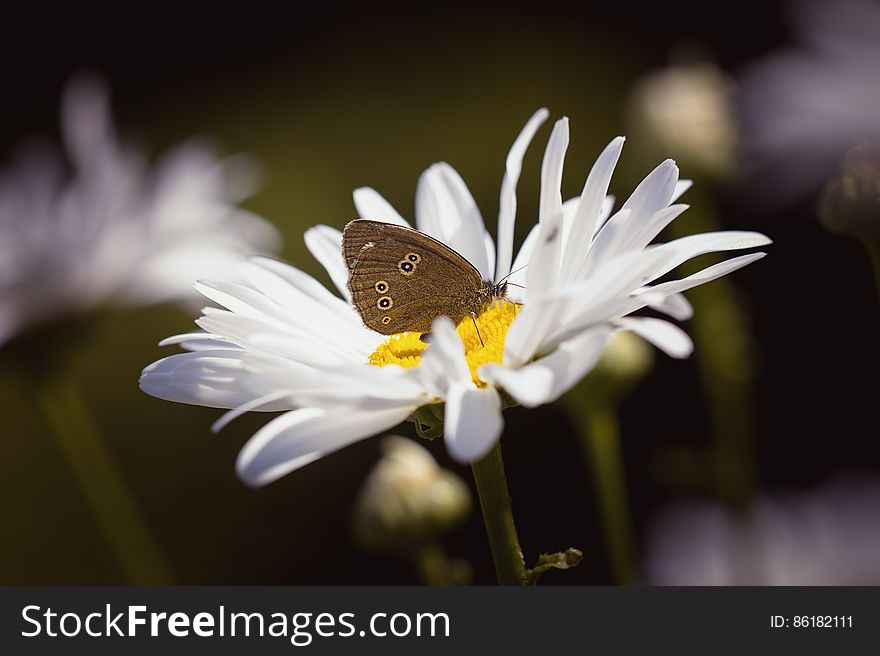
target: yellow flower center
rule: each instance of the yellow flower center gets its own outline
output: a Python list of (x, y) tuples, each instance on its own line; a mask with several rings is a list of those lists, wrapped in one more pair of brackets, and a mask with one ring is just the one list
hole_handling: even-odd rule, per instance
[[(477, 369), (484, 364), (502, 362), (506, 334), (518, 311), (519, 305), (509, 301), (492, 302), (477, 318), (466, 317), (457, 325), (456, 330), (463, 342), (466, 360), (474, 383), (481, 387), (486, 385), (477, 375)], [(390, 364), (406, 367), (417, 367), (420, 363), (422, 354), (430, 346), (420, 339), (422, 333), (414, 332), (405, 332), (392, 335), (375, 350), (369, 357), (370, 364), (381, 367)]]

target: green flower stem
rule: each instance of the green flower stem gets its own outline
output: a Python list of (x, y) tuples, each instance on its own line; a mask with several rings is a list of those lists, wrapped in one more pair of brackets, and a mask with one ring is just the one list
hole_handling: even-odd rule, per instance
[(601, 524), (614, 578), (618, 584), (631, 585), (637, 581), (637, 570), (633, 532), (620, 439), (618, 419), (615, 410), (608, 405), (596, 404), (587, 408), (583, 407), (577, 414), (581, 427), (582, 447), (590, 468), (597, 493)]
[[(716, 493), (730, 504), (737, 506), (747, 503), (756, 486), (754, 453), (753, 376), (750, 330), (736, 297), (736, 289), (729, 280), (723, 278), (696, 288), (687, 293), (696, 311), (690, 322), (690, 331), (695, 343), (695, 357), (704, 392), (707, 396), (714, 439), (708, 465)], [(691, 198), (692, 208), (670, 225), (671, 237), (679, 237), (689, 234), (714, 231), (722, 228), (721, 221), (713, 211), (712, 198)], [(705, 262), (681, 265), (683, 274), (688, 275), (705, 266)], [(693, 196), (695, 189), (688, 192)]]
[(525, 564), (514, 521), (506, 479), (500, 444), (496, 443), (492, 450), (481, 460), (473, 464), (472, 468), (498, 580), (500, 585), (528, 585), (528, 572)]
[(53, 436), (71, 470), (105, 537), (123, 570), (128, 582), (134, 585), (167, 585), (173, 582), (172, 575), (158, 548), (99, 431), (78, 386), (62, 374), (55, 377), (48, 377), (40, 383), (37, 395), (38, 402)]

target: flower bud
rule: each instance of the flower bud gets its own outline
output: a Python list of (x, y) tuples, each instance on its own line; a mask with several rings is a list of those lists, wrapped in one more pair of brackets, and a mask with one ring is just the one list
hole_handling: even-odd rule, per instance
[(629, 101), (631, 132), (653, 148), (657, 154), (676, 158), (687, 171), (698, 171), (716, 177), (722, 177), (729, 173), (734, 163), (738, 137), (732, 102), (734, 83), (716, 66), (703, 60), (690, 63), (676, 64), (646, 76), (636, 83)]
[(463, 521), (471, 507), (470, 491), (462, 479), (452, 472), (441, 468), (427, 450), (413, 441), (396, 436), (389, 436), (382, 441), (383, 457), (371, 472), (361, 490), (356, 505), (353, 524), (355, 537), (362, 546), (372, 550), (396, 553), (413, 551), (435, 541), (444, 533)]
[(831, 232), (872, 238), (876, 240), (880, 235), (880, 144), (870, 144), (852, 148), (845, 156), (840, 174), (827, 184), (820, 198), (819, 205), (819, 218), (824, 227)]

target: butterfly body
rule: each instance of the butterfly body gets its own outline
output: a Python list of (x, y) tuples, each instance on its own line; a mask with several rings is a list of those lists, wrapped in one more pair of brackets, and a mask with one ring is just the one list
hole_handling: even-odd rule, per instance
[(360, 219), (348, 223), (343, 232), (343, 254), (349, 273), (348, 286), (353, 302), (367, 327), (386, 335), (409, 331), (427, 333), (438, 316), (447, 316), (456, 324), (469, 315), (478, 315), (492, 302), (505, 297), (507, 283), (497, 284), (483, 280), (478, 270), (462, 256), (441, 242), (417, 230), (404, 226)]

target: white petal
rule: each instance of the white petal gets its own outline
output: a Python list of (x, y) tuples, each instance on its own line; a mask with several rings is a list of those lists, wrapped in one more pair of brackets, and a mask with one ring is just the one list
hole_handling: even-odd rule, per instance
[[(666, 271), (670, 255), (662, 246), (640, 251), (626, 253), (611, 260), (584, 282), (559, 289), (549, 297), (532, 301), (519, 315), (511, 327), (505, 345), (505, 360), (513, 337), (518, 337), (516, 323), (524, 318), (527, 310), (537, 314), (554, 310), (560, 304), (567, 305), (563, 319), (556, 322), (554, 329), (547, 331), (538, 345), (534, 346), (535, 352), (546, 351), (563, 341), (596, 324), (626, 315), (648, 305), (662, 302), (665, 296), (697, 286), (731, 272), (763, 257), (765, 253), (755, 253), (733, 258), (681, 280), (674, 280), (651, 287), (640, 288), (645, 283)], [(756, 238), (734, 236), (728, 245), (747, 243)], [(623, 292), (627, 289), (633, 290), (633, 295)]]
[(596, 237), (586, 267), (577, 273), (579, 277), (586, 277), (604, 261), (627, 251), (644, 249), (658, 234), (683, 212), (687, 209), (687, 205), (679, 204), (661, 209), (648, 216), (634, 216), (630, 211), (622, 210), (610, 218)]
[(498, 260), (495, 280), (499, 280), (510, 273), (513, 250), (514, 230), (517, 204), (516, 197), (516, 189), (522, 166), (522, 161), (528, 146), (539, 128), (549, 116), (549, 112), (545, 107), (537, 111), (528, 121), (514, 142), (507, 157), (505, 172), (501, 187), (498, 223)]
[(321, 457), (359, 440), (393, 427), (405, 420), (414, 408), (408, 407), (368, 411), (352, 408), (329, 411), (317, 408), (304, 408), (289, 412), (277, 418), (258, 431), (244, 446), (238, 456), (236, 467), (239, 476), (249, 485), (260, 486), (271, 482)]
[(551, 217), (562, 213), (562, 204), (561, 187), (564, 159), (569, 141), (569, 133), (568, 118), (564, 117), (555, 124), (546, 148), (541, 171), (541, 186), (539, 206), (539, 221), (543, 222)]
[(650, 295), (679, 293), (686, 290), (706, 283), (728, 274), (766, 256), (766, 253), (760, 252), (731, 258), (715, 265), (706, 268), (696, 273), (679, 280), (668, 281), (648, 288), (642, 295)]
[(548, 401), (554, 401), (573, 387), (592, 370), (601, 357), (612, 333), (611, 329), (605, 325), (592, 329), (562, 343), (558, 349), (537, 363), (545, 362), (555, 369), (555, 378), (553, 395)]
[(413, 374), (431, 394), (438, 396), (444, 396), (449, 382), (471, 382), (470, 372), (464, 353), (464, 346), (452, 322), (446, 317), (439, 317), (434, 323), (431, 332), (431, 342), (424, 354), (420, 366), (413, 370)]
[[(554, 291), (557, 287), (557, 281), (563, 216), (561, 211), (539, 224), (539, 229), (532, 255), (526, 271), (526, 277), (529, 299), (539, 298)], [(513, 323), (505, 341), (505, 361), (509, 360), (516, 366), (530, 359), (550, 331), (561, 317), (561, 306), (548, 307), (543, 311), (535, 312), (531, 299)]]
[[(673, 160), (666, 160), (654, 169), (637, 187), (618, 212), (607, 221), (596, 236), (587, 260), (582, 260), (572, 278), (585, 278), (602, 263), (626, 250), (630, 243), (638, 243), (642, 241), (642, 234), (650, 234), (653, 226), (662, 222), (663, 215), (653, 222), (648, 218), (667, 208), (675, 191), (678, 174), (678, 169)], [(646, 245), (650, 239), (639, 245)]]
[(541, 295), (557, 286), (562, 242), (563, 213), (560, 205), (559, 211), (555, 214), (544, 218), (539, 224), (539, 231), (526, 273), (526, 278), (530, 296)]
[(196, 288), (203, 294), (232, 311), (228, 313), (214, 309), (206, 308), (203, 316), (196, 322), (200, 327), (228, 338), (241, 345), (253, 344), (253, 336), (263, 333), (276, 334), (282, 337), (295, 337), (321, 344), (327, 343), (321, 350), (329, 352), (333, 351), (346, 358), (359, 357), (363, 350), (373, 348), (376, 340), (350, 315), (348, 320), (342, 321), (332, 314), (325, 320), (320, 319), (326, 312), (326, 308), (308, 310), (308, 304), (288, 307), (274, 302), (266, 296), (251, 288), (232, 283), (214, 282), (199, 282)]
[(633, 290), (646, 283), (651, 277), (656, 269), (669, 259), (668, 254), (655, 249), (626, 252), (610, 259), (597, 268), (595, 272), (585, 280), (554, 291), (561, 297), (576, 297), (577, 303), (572, 310), (575, 314), (593, 312), (597, 321), (602, 319), (597, 313), (599, 308), (608, 305), (614, 305), (627, 299)]
[(619, 136), (610, 142), (598, 157), (587, 178), (573, 220), (566, 242), (561, 271), (561, 279), (571, 279), (577, 269), (579, 263), (589, 249), (592, 237), (598, 227), (611, 178), (622, 150), (625, 139)]
[(612, 194), (608, 194), (604, 200), (600, 212), (600, 220), (595, 229), (598, 230), (611, 214), (613, 210), (615, 202), (615, 196)]
[(527, 296), (527, 284), (528, 266), (535, 247), (540, 229), (540, 224), (536, 223), (531, 229), (522, 244), (517, 254), (507, 279), (510, 286), (508, 289), (508, 297), (516, 302), (523, 303)]
[(654, 250), (627, 252), (611, 259), (586, 280), (557, 287), (543, 296), (532, 296), (511, 326), (505, 342), (505, 364), (517, 365), (526, 362), (537, 353), (550, 352), (562, 342), (573, 337), (592, 326), (623, 314), (622, 308), (633, 302), (630, 296), (633, 290), (645, 284), (654, 270), (669, 258), (668, 254)]
[(440, 163), (440, 168), (446, 186), (458, 209), (458, 213), (463, 221), (456, 231), (454, 244), (455, 249), (473, 264), (480, 272), (484, 280), (491, 280), (495, 269), (489, 269), (489, 256), (486, 247), (487, 238), (491, 242), (491, 237), (488, 232), (478, 206), (476, 202), (463, 179), (455, 169), (450, 166)]
[(362, 187), (354, 190), (353, 194), (353, 198), (357, 213), (359, 218), (405, 226), (409, 227), (409, 223), (396, 211), (390, 203), (386, 200), (376, 191), (369, 187)]
[(316, 319), (324, 321), (338, 321), (341, 317), (348, 322), (353, 322), (354, 315), (349, 304), (328, 292), (320, 299), (310, 294), (304, 293), (298, 286), (292, 285), (287, 280), (273, 271), (254, 262), (246, 262), (239, 266), (239, 270), (242, 276), (248, 284), (272, 301), (286, 308), (317, 315)]
[(215, 433), (219, 432), (223, 428), (235, 419), (251, 411), (265, 411), (278, 401), (287, 400), (285, 406), (290, 408), (290, 403), (288, 399), (288, 394), (285, 390), (281, 392), (275, 392), (256, 398), (237, 407), (225, 413), (211, 425), (211, 431)]
[[(249, 335), (247, 342), (247, 348), (252, 351), (269, 353), (284, 357), (290, 361), (316, 368), (350, 366), (355, 363), (359, 364), (365, 361), (370, 349), (360, 351), (351, 348), (350, 344), (336, 340), (329, 333), (324, 336), (303, 332), (283, 334), (276, 331), (265, 331)], [(199, 324), (205, 326), (210, 325), (200, 319)]]
[[(564, 225), (563, 237), (564, 243), (568, 243), (570, 232), (572, 226), (581, 201), (581, 197), (573, 197), (563, 203)], [(589, 237), (590, 244), (594, 235), (602, 226), (608, 218), (613, 210), (615, 199), (613, 195), (609, 194), (605, 198), (601, 205), (597, 222), (594, 231)], [(588, 248), (584, 249), (585, 253)]]
[(348, 301), (339, 298), (330, 291), (322, 284), (310, 275), (284, 262), (262, 257), (254, 257), (250, 261), (272, 272), (303, 293), (309, 296), (321, 304), (335, 310), (342, 315), (351, 313), (352, 307)]
[(649, 280), (655, 279), (667, 273), (686, 261), (703, 254), (715, 252), (753, 248), (767, 245), (772, 243), (770, 239), (761, 233), (744, 231), (719, 231), (721, 232), (704, 233), (688, 236), (648, 249), (664, 253), (667, 257), (662, 264), (651, 271)]
[(305, 233), (305, 240), (307, 248), (326, 270), (334, 284), (346, 300), (350, 301), (350, 294), (347, 288), (348, 272), (342, 253), (342, 233), (336, 229), (322, 224), (308, 229)]
[[(444, 207), (440, 204), (445, 200), (449, 200), (437, 190), (439, 174), (428, 168), (420, 176), (417, 184), (415, 204), (416, 224), (417, 229), (438, 239), (445, 242), (444, 220), (443, 215)], [(446, 209), (447, 213), (456, 212), (455, 207), (451, 210)], [(452, 217), (451, 220), (459, 221), (458, 217)]]
[(477, 388), (466, 383), (454, 383), (450, 387), (446, 400), (444, 426), (445, 443), (451, 456), (458, 461), (464, 463), (471, 463), (483, 457), (492, 447), (500, 437), (503, 427), (503, 420), (501, 414), (501, 399), (493, 387)]
[(670, 202), (674, 202), (684, 194), (693, 185), (693, 181), (688, 179), (682, 179), (677, 182)]
[(532, 408), (545, 403), (552, 397), (555, 376), (554, 369), (542, 363), (531, 363), (519, 368), (508, 367), (492, 363), (480, 367), (478, 374), (481, 379), (503, 389), (522, 406)]
[(287, 278), (283, 278), (272, 271), (249, 261), (240, 267), (243, 277), (259, 292), (286, 310), (285, 322), (289, 325), (292, 332), (301, 332), (334, 341), (348, 348), (354, 346), (358, 351), (375, 348), (375, 341), (368, 331), (364, 329), (362, 321), (352, 306), (332, 294), (321, 286), (324, 294), (317, 298), (311, 294), (303, 292), (298, 286), (290, 284)]
[(635, 217), (648, 216), (668, 206), (676, 189), (679, 171), (674, 161), (669, 158), (659, 165), (640, 183), (622, 207), (626, 209), (630, 209)]
[(679, 293), (673, 293), (660, 299), (656, 302), (649, 303), (648, 306), (673, 318), (679, 321), (684, 321), (690, 319), (693, 315), (693, 307), (684, 295)]
[(570, 291), (578, 291), (589, 305), (597, 305), (597, 298), (603, 299), (625, 292), (632, 292), (636, 288), (628, 286), (636, 282), (638, 287), (662, 276), (689, 259), (710, 252), (751, 248), (772, 243), (766, 236), (756, 232), (734, 231), (724, 231), (692, 235), (663, 244), (649, 247), (640, 251), (628, 251), (609, 258), (601, 263), (583, 282), (584, 288), (572, 287)]
[(196, 282), (194, 286), (202, 295), (234, 313), (242, 317), (261, 320), (270, 323), (276, 323), (282, 328), (285, 324), (285, 309), (270, 300), (255, 290), (240, 284), (226, 281), (213, 281), (206, 280)]
[(563, 218), (563, 245), (568, 243), (568, 241), (572, 225), (573, 225), (575, 216), (580, 205), (581, 197), (573, 197), (563, 202), (562, 206)]
[(318, 378), (318, 385), (312, 395), (316, 400), (315, 405), (339, 404), (358, 405), (368, 404), (375, 409), (407, 405), (419, 405), (427, 399), (424, 390), (409, 374), (409, 369), (394, 366), (378, 367), (365, 365), (357, 367), (347, 366), (320, 371)]
[(441, 162), (431, 166), (420, 176), (416, 194), (416, 213), (418, 229), (442, 241), (460, 254), (477, 268), (484, 280), (490, 280), (492, 273), (488, 269), (488, 259), (485, 244), (486, 231), (481, 214), (470, 192), (458, 173), (448, 164)]
[[(490, 273), (495, 271), (496, 265), (496, 248), (495, 243), (488, 231), (484, 233), (484, 244), (486, 253), (488, 270)], [(495, 281), (495, 278), (491, 279)]]
[(518, 313), (509, 330), (505, 339), (503, 361), (506, 366), (519, 367), (532, 359), (545, 344), (561, 323), (564, 315), (574, 301), (568, 298), (546, 300), (531, 298)]
[(160, 341), (158, 345), (161, 347), (173, 345), (179, 345), (188, 351), (233, 349), (237, 346), (224, 337), (206, 332), (193, 332), (171, 336)]
[(673, 221), (690, 206), (683, 204), (676, 204), (659, 210), (639, 223), (630, 227), (621, 243), (616, 248), (616, 252), (620, 252), (645, 248), (655, 238)]
[(571, 275), (570, 280), (587, 278), (602, 264), (619, 254), (615, 246), (622, 241), (626, 232), (631, 224), (631, 210), (622, 208), (615, 213), (605, 222), (593, 241), (589, 250), (583, 249), (580, 253), (575, 255), (574, 271)]
[[(216, 350), (177, 354), (158, 360), (144, 369), (139, 382), (140, 388), (146, 393), (161, 399), (216, 408), (235, 408), (269, 391), (258, 387), (260, 382), (243, 364), (240, 350)], [(290, 407), (282, 405), (277, 407)]]
[(571, 388), (593, 368), (600, 358), (611, 332), (610, 328), (602, 327), (584, 333), (563, 343), (554, 351), (546, 356), (517, 369), (493, 364), (483, 365), (478, 373), (482, 379), (501, 387), (523, 406), (534, 407), (555, 400)]
[(693, 343), (689, 336), (679, 327), (660, 319), (645, 317), (629, 317), (620, 319), (614, 323), (625, 329), (633, 332), (662, 350), (671, 357), (681, 359), (689, 357), (693, 350)]

